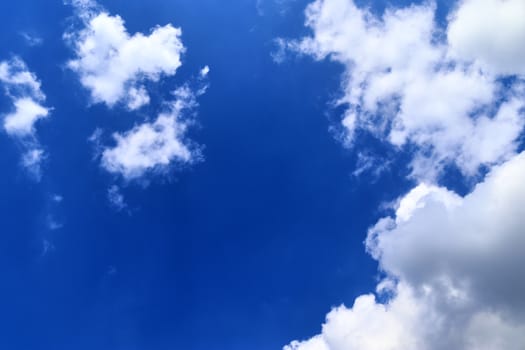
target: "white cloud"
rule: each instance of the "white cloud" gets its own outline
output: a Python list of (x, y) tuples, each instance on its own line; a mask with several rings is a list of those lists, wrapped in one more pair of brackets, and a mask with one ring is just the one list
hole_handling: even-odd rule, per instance
[[(170, 24), (154, 27), (149, 34), (138, 33), (129, 34), (121, 17), (110, 15), (93, 0), (70, 0), (84, 28), (65, 33), (65, 38), (75, 48), (76, 58), (68, 63), (69, 67), (78, 73), (82, 84), (90, 90), (93, 102), (104, 103), (109, 107), (117, 105), (125, 107), (131, 112), (151, 103), (151, 98), (148, 87), (166, 77), (173, 76), (181, 65), (181, 55), (186, 51), (180, 39), (182, 31)], [(195, 79), (201, 87), (193, 92), (187, 83), (173, 93), (175, 100), (161, 103), (168, 108), (154, 118), (148, 118), (128, 131), (113, 133), (114, 146), (110, 147), (104, 146), (101, 140), (103, 133), (102, 129), (97, 129), (90, 139), (94, 144), (97, 152), (96, 158), (100, 157), (102, 167), (110, 173), (122, 176), (126, 181), (142, 179), (148, 173), (166, 173), (174, 164), (191, 163), (198, 153), (185, 136), (187, 128), (190, 123), (188, 118), (182, 115), (183, 110), (193, 108), (196, 104), (195, 97), (205, 92), (207, 87), (206, 81), (210, 68), (204, 65)], [(115, 191), (116, 187), (111, 187), (108, 196), (113, 205), (121, 207), (119, 192)]]
[(195, 97), (189, 88), (185, 87), (175, 91), (176, 100), (170, 103), (169, 110), (161, 114), (152, 122), (145, 122), (124, 133), (115, 133), (113, 136), (116, 143), (114, 147), (104, 149), (102, 153), (102, 166), (109, 172), (122, 175), (124, 179), (129, 180), (139, 179), (149, 172), (166, 172), (175, 162), (182, 163), (191, 163), (196, 155), (188, 145), (185, 139), (187, 124), (181, 118), (182, 111), (196, 106)]
[(105, 169), (113, 173), (118, 173), (127, 179), (132, 179), (141, 177), (149, 170), (156, 170), (164, 169), (168, 166), (175, 160), (187, 162), (191, 159), (191, 152), (186, 146), (180, 138), (185, 130), (184, 125), (180, 125), (172, 115), (166, 114), (162, 114), (152, 123), (146, 122), (123, 134), (115, 133), (114, 137), (117, 145), (113, 148), (109, 148), (104, 151), (102, 157), (102, 164)]
[(134, 87), (129, 90), (128, 107), (128, 109), (133, 110), (138, 109), (141, 107), (150, 103), (150, 98), (145, 88), (141, 87), (137, 88)]
[(210, 71), (209, 65), (208, 67), (207, 65), (203, 67), (200, 71), (200, 76), (203, 78), (207, 77)]
[[(21, 163), (37, 181), (41, 179), (41, 166), (42, 162), (46, 157), (46, 156), (43, 150), (39, 148), (31, 148), (23, 154)], [(25, 147), (30, 147), (29, 145)], [(39, 146), (34, 146), (37, 147)]]
[(41, 84), (35, 74), (29, 71), (24, 61), (17, 57), (16, 57), (8, 61), (0, 61), (0, 81), (5, 84), (10, 93), (18, 93), (28, 95), (37, 100), (41, 100), (45, 99), (45, 96), (41, 90)]
[(274, 41), (274, 49), (270, 54), (270, 55), (272, 59), (275, 63), (280, 64), (284, 62), (286, 58), (287, 50), (290, 49), (297, 49), (296, 47), (288, 42), (281, 38), (276, 38)]
[(22, 159), (22, 165), (28, 169), (38, 180), (41, 175), (41, 162), (45, 157), (44, 151), (41, 148), (36, 138), (35, 126), (38, 121), (48, 117), (50, 112), (49, 108), (42, 105), (46, 98), (44, 94), (41, 90), (41, 84), (35, 74), (29, 71), (25, 63), (20, 59), (16, 57), (9, 61), (4, 61), (0, 62), (0, 82), (4, 85), (6, 92), (13, 104), (13, 111), (3, 116), (3, 127), (5, 132), (10, 136), (19, 140), (25, 149)]
[(185, 49), (180, 39), (181, 31), (170, 24), (163, 26), (155, 26), (148, 35), (140, 33), (130, 35), (125, 27), (123, 19), (118, 15), (112, 16), (105, 12), (97, 12), (92, 1), (73, 2), (85, 27), (79, 31), (74, 31), (66, 34), (65, 38), (75, 48), (76, 58), (67, 63), (69, 67), (79, 74), (81, 84), (90, 91), (93, 101), (97, 103), (104, 103), (110, 107), (122, 101), (129, 109), (137, 109), (149, 103), (149, 96), (143, 85), (145, 81), (157, 82), (163, 75), (172, 76), (181, 65), (181, 56)]
[(391, 166), (391, 162), (384, 158), (379, 158), (372, 154), (364, 152), (359, 152), (357, 155), (357, 159), (355, 168), (351, 175), (358, 178), (365, 174), (372, 181), (377, 180), (381, 174), (385, 171)]
[(33, 100), (32, 98), (19, 98), (14, 101), (15, 111), (12, 113), (5, 116), (4, 121), (4, 129), (8, 134), (18, 136), (25, 136), (35, 134), (34, 126), (37, 121), (48, 116), (49, 114), (49, 110)]
[(366, 350), (426, 350), (417, 333), (410, 331), (418, 326), (417, 322), (421, 316), (422, 310), (415, 300), (410, 290), (400, 286), (397, 298), (388, 305), (384, 305), (377, 302), (374, 295), (363, 295), (356, 299), (352, 308), (341, 307), (333, 309), (327, 316), (326, 322), (323, 328), (323, 333), (309, 340), (302, 342), (296, 341), (285, 347), (284, 350), (347, 350), (351, 349)]
[(507, 74), (512, 75), (516, 74), (525, 75), (525, 24), (525, 2), (521, 0), (463, 0), (458, 7), (457, 11), (452, 14), (448, 34), (448, 38), (454, 55), (461, 59), (478, 61), (486, 70), (501, 74)]
[(377, 259), (389, 282), (378, 285), (378, 293), (393, 293), (387, 304), (378, 303), (373, 295), (358, 297), (351, 309), (343, 306), (333, 310), (328, 316), (321, 334), (304, 342), (294, 342), (284, 349), (293, 350), (436, 350), (447, 349), (470, 350), (522, 349), (525, 339), (525, 279), (520, 269), (525, 263), (523, 252), (525, 245), (525, 186), (522, 180), (525, 176), (525, 152), (491, 171), (483, 183), (477, 185), (471, 194), (461, 197), (443, 188), (421, 184), (400, 200), (395, 216), (382, 219), (370, 230), (366, 248)]
[[(525, 291), (525, 282), (513, 278), (513, 267), (523, 265), (525, 258), (520, 252), (525, 245), (525, 235), (522, 229), (524, 223), (525, 205), (525, 188), (521, 180), (525, 172), (525, 152), (503, 165), (493, 170), (485, 181), (477, 186), (472, 193), (462, 198), (442, 188), (432, 190), (417, 199), (418, 205), (413, 205), (414, 201), (401, 202), (394, 222), (387, 218), (388, 226), (382, 221), (379, 226), (371, 230), (367, 242), (367, 247), (380, 262), (382, 269), (419, 288), (427, 287), (460, 290), (474, 301), (479, 303), (479, 307), (490, 307), (518, 315), (525, 312), (525, 303), (521, 297)], [(416, 189), (405, 198), (411, 197)]]
[[(461, 0), (449, 18), (448, 28), (440, 29), (434, 21), (435, 6), (432, 2), (400, 9), (389, 8), (381, 18), (365, 9), (358, 8), (352, 0), (317, 0), (306, 9), (307, 23), (314, 35), (298, 41), (279, 41), (280, 47), (311, 55), (317, 59), (329, 58), (344, 65), (343, 96), (339, 103), (349, 105), (342, 122), (347, 131), (348, 142), (352, 145), (355, 130), (364, 129), (396, 147), (417, 146), (411, 166), (415, 177), (426, 180), (398, 201), (395, 213), (378, 221), (368, 232), (366, 249), (378, 262), (385, 279), (378, 284), (376, 293), (357, 298), (353, 306), (335, 308), (328, 316), (320, 334), (308, 340), (292, 342), (285, 350), (441, 350), (445, 349), (472, 350), (522, 349), (525, 342), (525, 277), (519, 268), (524, 265), (525, 187), (522, 180), (525, 175), (525, 153), (517, 154), (517, 141), (523, 130), (525, 98), (523, 77), (525, 54), (523, 48), (525, 7), (522, 0)], [(455, 163), (465, 175), (475, 175), (482, 164), (492, 168), (488, 176), (465, 197), (433, 184), (446, 165)], [(373, 160), (362, 158), (365, 171)], [(384, 303), (377, 300), (376, 295), (383, 296)]]
[[(351, 0), (317, 0), (306, 9), (306, 24), (314, 34), (299, 41), (280, 42), (280, 46), (307, 54), (319, 59), (329, 58), (344, 65), (346, 69), (343, 81), (344, 96), (337, 102), (348, 105), (342, 124), (346, 130), (348, 144), (352, 144), (356, 129), (364, 129), (396, 147), (415, 145), (418, 150), (412, 163), (413, 175), (420, 179), (435, 179), (446, 165), (455, 163), (465, 175), (475, 175), (481, 165), (497, 164), (511, 157), (516, 152), (516, 141), (524, 126), (523, 109), (525, 105), (525, 96), (521, 81), (510, 88), (499, 82), (500, 75), (492, 74), (502, 69), (481, 70), (476, 56), (468, 59), (456, 59), (447, 42), (441, 39), (442, 33), (434, 21), (435, 5), (430, 3), (399, 9), (388, 9), (381, 18), (365, 9), (358, 8)], [(464, 12), (461, 7), (450, 29), (451, 33), (462, 32)], [(476, 17), (477, 12), (468, 10), (469, 15), (480, 27), (486, 23), (483, 16)], [(482, 36), (483, 42), (497, 39), (493, 36)], [(480, 0), (480, 4), (501, 2), (494, 0)], [(515, 22), (507, 23), (500, 19), (501, 26), (513, 26)], [(475, 1), (468, 1), (463, 6), (469, 6)], [(522, 47), (517, 40), (514, 46)], [(512, 58), (522, 63), (521, 58)], [(276, 57), (282, 60), (282, 53)], [(482, 61), (491, 61), (478, 57)]]

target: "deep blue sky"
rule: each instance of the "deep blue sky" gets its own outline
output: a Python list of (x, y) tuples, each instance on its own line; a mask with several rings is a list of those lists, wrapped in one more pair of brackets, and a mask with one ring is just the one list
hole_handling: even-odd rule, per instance
[[(0, 135), (0, 197), (0, 348), (10, 350), (130, 350), (279, 349), (292, 339), (305, 338), (318, 332), (320, 323), (332, 305), (351, 304), (356, 296), (373, 290), (377, 276), (377, 264), (366, 254), (362, 243), (367, 229), (382, 213), (376, 208), (410, 189), (402, 157), (381, 178), (354, 178), (355, 152), (344, 148), (329, 131), (341, 112), (327, 107), (339, 89), (342, 68), (330, 62), (315, 63), (309, 58), (293, 57), (279, 66), (272, 61), (273, 40), (278, 37), (298, 37), (305, 34), (303, 11), (309, 1), (292, 1), (283, 13), (272, 0), (263, 1), (258, 14), (255, 0), (220, 1), (208, 0), (108, 0), (99, 2), (113, 14), (122, 15), (130, 32), (147, 32), (152, 26), (170, 23), (183, 28), (182, 39), (187, 49), (182, 67), (171, 83), (182, 83), (207, 63), (211, 68), (209, 91), (199, 99), (198, 126), (191, 131), (192, 140), (204, 146), (204, 161), (176, 172), (169, 178), (157, 177), (146, 187), (132, 183), (121, 189), (131, 210), (117, 213), (107, 202), (106, 191), (117, 180), (102, 170), (93, 158), (93, 147), (87, 139), (97, 127), (126, 131), (137, 121), (133, 113), (88, 105), (89, 97), (72, 72), (63, 67), (72, 54), (62, 39), (73, 11), (59, 0), (48, 1), (20, 0), (0, 2), (0, 60), (19, 54), (42, 81), (48, 105), (54, 107), (51, 118), (39, 124), (38, 135), (49, 156), (41, 183), (30, 180), (18, 163), (20, 154), (16, 143), (6, 135)], [(39, 35), (44, 41), (41, 46), (29, 47), (19, 33)], [(49, 230), (49, 221), (61, 222), (63, 228)], [(9, 110), (4, 97), (0, 100), (1, 114)], [(50, 242), (53, 248), (43, 255), (44, 241)], [(53, 194), (64, 196), (61, 204), (52, 201)], [(385, 4), (379, 0), (373, 7), (380, 10)]]

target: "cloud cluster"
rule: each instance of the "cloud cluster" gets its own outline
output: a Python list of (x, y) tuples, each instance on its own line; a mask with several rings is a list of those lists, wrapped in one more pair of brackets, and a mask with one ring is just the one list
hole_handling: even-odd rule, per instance
[[(159, 81), (164, 77), (173, 76), (181, 65), (181, 55), (186, 51), (181, 40), (181, 29), (168, 25), (154, 27), (148, 35), (140, 33), (129, 34), (121, 17), (110, 15), (95, 2), (90, 0), (73, 0), (72, 3), (80, 20), (82, 28), (66, 33), (65, 38), (75, 50), (76, 57), (68, 63), (69, 67), (78, 73), (82, 85), (90, 90), (93, 102), (106, 104), (109, 108), (123, 106), (132, 112), (151, 102), (148, 86)], [(101, 131), (94, 138), (100, 150), (102, 167), (110, 173), (121, 176), (125, 181), (139, 180), (148, 174), (157, 173), (165, 173), (176, 164), (189, 163), (193, 162), (198, 152), (185, 137), (189, 121), (183, 116), (184, 112), (196, 106), (196, 97), (205, 92), (205, 87), (193, 91), (188, 83), (179, 88), (163, 103), (163, 110), (153, 121), (149, 118), (127, 131), (113, 134), (114, 146), (100, 147)], [(209, 67), (205, 66), (200, 72), (197, 79), (200, 85), (205, 86), (204, 81), (209, 73)]]
[(340, 307), (330, 313), (321, 335), (305, 342), (295, 342), (285, 349), (307, 350), (372, 349), (477, 349), (519, 349), (525, 341), (525, 304), (522, 298), (525, 288), (522, 277), (514, 268), (525, 263), (521, 250), (525, 243), (525, 237), (522, 233), (524, 209), (525, 187), (519, 182), (525, 171), (525, 154), (521, 154), (496, 170), (468, 196), (461, 198), (443, 188), (421, 185), (408, 194), (401, 202), (395, 216), (382, 219), (369, 233), (367, 247), (390, 278), (378, 287), (380, 293), (387, 292), (395, 295), (387, 304), (379, 304), (373, 295), (359, 297), (352, 308)]
[(3, 128), (6, 133), (20, 142), (24, 150), (24, 154), (22, 158), (22, 163), (38, 180), (41, 174), (40, 166), (45, 154), (40, 145), (36, 137), (35, 125), (40, 120), (48, 117), (50, 113), (50, 109), (42, 104), (45, 102), (46, 97), (41, 90), (41, 84), (35, 74), (30, 72), (26, 64), (20, 58), (16, 57), (8, 61), (0, 61), (0, 82), (5, 88), (6, 94), (12, 102), (12, 111), (3, 116)]
[(385, 304), (378, 303), (373, 295), (359, 296), (352, 308), (340, 307), (335, 309), (328, 315), (322, 334), (308, 341), (291, 343), (285, 350), (346, 350), (350, 349), (369, 350), (428, 350), (455, 349), (474, 350), (521, 349), (525, 341), (525, 281), (523, 273), (517, 268), (525, 264), (524, 248), (525, 187), (522, 180), (525, 175), (525, 153), (521, 153), (506, 163), (492, 170), (484, 182), (477, 185), (473, 192), (463, 198), (444, 188), (422, 184), (411, 191), (400, 202), (395, 215), (381, 219), (369, 232), (366, 245), (372, 256), (378, 260), (387, 277), (378, 287), (378, 293), (389, 293), (393, 297)]
[(348, 106), (342, 123), (345, 129), (348, 143), (352, 144), (356, 130), (365, 130), (397, 147), (414, 145), (417, 149), (412, 166), (414, 176), (420, 179), (435, 179), (446, 165), (454, 163), (467, 176), (475, 175), (481, 165), (490, 166), (510, 158), (516, 152), (516, 140), (523, 129), (524, 87), (521, 81), (513, 83), (511, 87), (502, 78), (523, 73), (525, 54), (522, 43), (525, 9), (522, 0), (471, 0), (463, 2), (450, 17), (448, 29), (444, 31), (435, 24), (435, 5), (431, 3), (399, 9), (389, 9), (380, 17), (355, 5), (352, 0), (318, 0), (308, 6), (306, 13), (306, 24), (314, 34), (299, 41), (280, 43), (318, 59), (329, 58), (343, 64), (346, 68), (343, 84), (344, 93), (339, 102)]
[(69, 62), (68, 66), (78, 74), (82, 85), (88, 89), (95, 103), (102, 102), (111, 107), (120, 102), (124, 103), (131, 111), (150, 103), (150, 98), (143, 84), (147, 81), (157, 82), (162, 75), (172, 76), (181, 65), (181, 55), (185, 49), (180, 39), (181, 30), (170, 25), (154, 27), (148, 35), (140, 33), (130, 35), (125, 27), (123, 19), (119, 16), (112, 16), (105, 12), (96, 13), (80, 7), (84, 14), (82, 17), (84, 26), (83, 30), (67, 33), (65, 37), (73, 46), (77, 57)]
[(116, 132), (113, 136), (116, 143), (115, 147), (105, 149), (102, 154), (102, 165), (108, 172), (120, 174), (127, 180), (137, 179), (149, 172), (166, 172), (174, 162), (183, 163), (190, 163), (195, 157), (194, 153), (185, 142), (184, 137), (188, 125), (180, 118), (183, 111), (194, 106), (195, 98), (190, 88), (184, 87), (175, 91), (176, 100), (169, 103), (168, 111), (160, 114), (153, 122), (145, 122), (122, 134)]
[[(449, 16), (446, 30), (440, 29), (434, 21), (435, 5), (431, 3), (399, 9), (388, 9), (381, 18), (357, 6), (350, 0), (317, 0), (307, 8), (307, 24), (314, 32), (313, 36), (299, 41), (281, 44), (322, 59), (328, 57), (345, 65), (344, 95), (341, 101), (349, 106), (343, 122), (350, 142), (356, 129), (365, 129), (396, 146), (413, 145), (417, 150), (412, 165), (413, 173), (421, 183), (399, 200), (394, 213), (380, 220), (368, 231), (365, 248), (378, 263), (384, 277), (373, 294), (359, 296), (351, 307), (341, 306), (330, 311), (320, 334), (306, 341), (293, 341), (284, 350), (475, 350), (522, 349), (525, 342), (525, 276), (519, 267), (525, 265), (525, 184), (525, 153), (517, 153), (517, 140), (523, 131), (525, 98), (523, 80), (525, 53), (523, 49), (525, 6), (522, 0), (461, 0)], [(464, 197), (434, 184), (438, 174), (450, 163), (456, 164), (465, 175), (474, 175), (482, 165), (492, 168), (486, 178)]]

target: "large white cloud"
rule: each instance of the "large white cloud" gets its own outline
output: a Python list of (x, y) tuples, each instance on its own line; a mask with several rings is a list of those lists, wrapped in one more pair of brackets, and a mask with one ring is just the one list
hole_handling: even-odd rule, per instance
[(173, 76), (181, 65), (181, 55), (185, 50), (180, 38), (181, 34), (180, 28), (175, 28), (170, 24), (154, 27), (148, 35), (140, 33), (130, 35), (125, 27), (123, 19), (119, 15), (113, 16), (103, 11), (97, 10), (94, 3), (90, 1), (75, 1), (74, 4), (79, 12), (84, 27), (80, 30), (67, 33), (65, 37), (75, 49), (76, 58), (67, 63), (69, 67), (79, 74), (81, 84), (90, 91), (93, 101), (97, 103), (101, 102), (111, 107), (120, 102), (124, 103), (130, 110), (137, 109), (150, 102), (149, 96), (143, 85), (147, 81), (157, 82), (161, 76)]
[(102, 166), (111, 173), (120, 174), (125, 180), (132, 180), (140, 178), (150, 172), (165, 172), (175, 163), (189, 163), (193, 161), (198, 152), (191, 149), (185, 138), (187, 123), (181, 118), (184, 110), (194, 107), (196, 103), (194, 93), (186, 86), (175, 91), (176, 100), (169, 103), (169, 111), (160, 114), (153, 122), (145, 122), (122, 134), (118, 133), (113, 134), (116, 146), (104, 149), (102, 153)]
[[(512, 0), (461, 0), (449, 15), (447, 28), (440, 29), (434, 21), (435, 6), (432, 2), (400, 9), (388, 9), (381, 17), (358, 7), (350, 0), (317, 0), (307, 8), (307, 23), (314, 35), (295, 42), (280, 42), (284, 46), (321, 59), (328, 57), (345, 65), (341, 103), (349, 105), (343, 120), (349, 144), (357, 129), (365, 129), (395, 146), (416, 145), (416, 153), (412, 162), (413, 174), (424, 181), (399, 200), (395, 213), (378, 221), (369, 231), (366, 241), (366, 249), (378, 262), (385, 279), (379, 283), (375, 293), (358, 297), (352, 307), (340, 306), (329, 313), (319, 335), (305, 341), (295, 341), (286, 346), (285, 350), (477, 350), (522, 349), (525, 342), (525, 275), (520, 269), (525, 263), (525, 184), (525, 153), (517, 154), (517, 142), (524, 126), (524, 93), (523, 72), (524, 2)], [(446, 165), (454, 162), (465, 175), (475, 175), (481, 165), (493, 167), (488, 176), (465, 197), (433, 184)]]
[(486, 70), (502, 74), (516, 74), (525, 75), (525, 20), (525, 2), (521, 0), (462, 0), (457, 10), (451, 17), (451, 21), (448, 32), (448, 37), (453, 53), (463, 60), (477, 60)]
[[(465, 53), (456, 48), (465, 48), (461, 40), (468, 41), (471, 34), (458, 35), (467, 31), (475, 32), (472, 23), (482, 28), (486, 22), (484, 15), (478, 16), (473, 6), (483, 6), (502, 2), (494, 0), (467, 1), (458, 11), (450, 28), (450, 38), (462, 37), (452, 42), (457, 46), (451, 49), (442, 30), (435, 24), (435, 6), (431, 3), (399, 9), (389, 9), (380, 17), (356, 6), (352, 0), (318, 0), (308, 6), (306, 24), (314, 34), (301, 40), (284, 43), (289, 47), (319, 59), (329, 58), (343, 64), (346, 68), (343, 84), (344, 94), (338, 102), (349, 105), (343, 120), (347, 140), (351, 145), (356, 130), (365, 129), (395, 146), (415, 145), (417, 149), (412, 166), (414, 175), (421, 179), (434, 179), (447, 164), (455, 163), (465, 175), (475, 175), (481, 165), (497, 164), (512, 156), (516, 150), (516, 141), (524, 126), (523, 110), (525, 97), (521, 81), (510, 88), (499, 80), (502, 69), (482, 70), (479, 61), (507, 66), (505, 62), (494, 62), (473, 49)], [(504, 13), (498, 22), (511, 41), (524, 33), (515, 22), (505, 23)], [(486, 37), (481, 30), (479, 42), (497, 42), (496, 34)], [(515, 50), (513, 60), (517, 62), (525, 62), (525, 55)], [(505, 74), (519, 74), (521, 69), (509, 66)], [(516, 47), (523, 48), (520, 40), (512, 43)], [(458, 51), (462, 55), (460, 60), (452, 54)], [(515, 28), (505, 31), (506, 25)], [(516, 11), (524, 6), (516, 4)]]
[(7, 95), (11, 100), (13, 105), (12, 110), (3, 116), (3, 127), (5, 132), (9, 135), (19, 140), (23, 147), (25, 152), (22, 158), (22, 165), (26, 167), (37, 179), (41, 176), (40, 171), (41, 161), (45, 158), (45, 154), (37, 140), (35, 126), (38, 121), (49, 116), (50, 112), (49, 108), (43, 105), (47, 96), (42, 92), (40, 82), (34, 73), (30, 72), (26, 64), (20, 58), (16, 57), (8, 61), (4, 61), (0, 62), (0, 82), (4, 85)]
[(377, 260), (388, 278), (378, 286), (378, 293), (390, 293), (394, 296), (385, 304), (378, 303), (373, 295), (359, 297), (351, 308), (339, 307), (329, 313), (321, 335), (304, 342), (293, 342), (286, 350), (439, 350), (446, 349), (471, 350), (522, 349), (525, 341), (525, 275), (521, 268), (525, 263), (525, 186), (522, 180), (525, 176), (525, 152), (492, 171), (483, 183), (478, 184), (470, 195), (461, 197), (443, 188), (429, 185), (419, 185), (401, 200), (394, 216), (382, 219), (370, 230), (366, 247)]

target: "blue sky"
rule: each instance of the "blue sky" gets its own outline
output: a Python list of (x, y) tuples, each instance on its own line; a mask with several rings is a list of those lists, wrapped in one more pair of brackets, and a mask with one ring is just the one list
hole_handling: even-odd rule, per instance
[[(0, 231), (0, 348), (11, 350), (64, 349), (153, 350), (254, 349), (325, 350), (459, 349), (463, 350), (522, 349), (525, 307), (517, 295), (524, 291), (523, 272), (510, 272), (524, 261), (516, 247), (523, 248), (523, 173), (525, 165), (521, 151), (525, 98), (525, 51), (517, 43), (525, 31), (508, 13), (525, 14), (520, 0), (472, 0), (450, 2), (318, 0), (243, 0), (226, 2), (177, 0), (48, 1), (19, 0), (1, 2), (0, 63), (9, 68), (0, 72), (3, 131), (1, 136)], [(493, 12), (502, 37), (492, 38), (479, 26)], [(17, 102), (26, 99), (44, 110), (24, 113)], [(100, 51), (82, 52), (87, 42), (102, 45)], [(98, 33), (93, 22), (107, 16)], [(119, 32), (117, 15), (123, 19), (124, 32)], [(106, 53), (102, 42), (114, 40)], [(15, 118), (34, 117), (30, 124)], [(109, 39), (127, 32), (125, 39)], [(450, 333), (453, 327), (465, 335)]]

